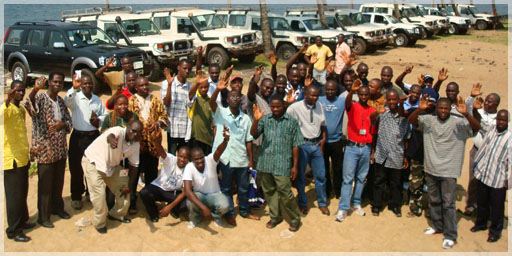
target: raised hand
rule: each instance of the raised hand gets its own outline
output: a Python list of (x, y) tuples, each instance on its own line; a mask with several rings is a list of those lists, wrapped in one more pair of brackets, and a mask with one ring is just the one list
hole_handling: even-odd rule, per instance
[(311, 75), (312, 74), (308, 74), (305, 79), (304, 83), (304, 87), (307, 87), (313, 83), (313, 79)]
[(334, 65), (331, 61), (331, 63), (328, 63), (328, 65), (326, 67), (328, 73), (333, 73), (334, 71)]
[(196, 51), (198, 55), (202, 55), (204, 51), (204, 48), (201, 46), (200, 46), (196, 48)]
[(279, 59), (275, 56), (274, 52), (270, 52), (269, 54), (269, 58), (270, 62), (272, 65), (276, 65), (278, 60)]
[(411, 94), (407, 95), (403, 94), (405, 95), (402, 95), (399, 99), (400, 104), (403, 104), (410, 96), (411, 98)]
[(300, 49), (299, 52), (304, 53), (305, 53), (308, 47), (309, 47), (309, 43), (304, 43)]
[(428, 100), (430, 100), (430, 96), (426, 94), (424, 94), (420, 100), (418, 107), (418, 109), (425, 110), (428, 108), (431, 102)]
[(228, 81), (229, 77), (225, 75), (219, 79), (219, 81), (217, 85), (217, 89), (222, 90), (226, 89), (228, 85)]
[(155, 129), (151, 134), (152, 139), (154, 143), (154, 144), (159, 145), (161, 144), (162, 140), (162, 134), (160, 130), (161, 129)]
[(203, 76), (203, 72), (204, 71), (201, 70), (197, 71), (196, 78), (196, 84), (204, 84), (208, 82), (208, 77)]
[(229, 78), (231, 75), (234, 68), (234, 65), (232, 65), (226, 69), (226, 73), (225, 73), (227, 78)]
[(405, 71), (404, 69), (404, 73), (409, 74), (411, 73), (414, 67), (415, 66), (406, 66)]
[(36, 80), (34, 85), (34, 89), (38, 90), (42, 89), (45, 84), (47, 79), (45, 78), (47, 77), (42, 76), (40, 77)]
[(111, 68), (115, 67), (114, 62), (115, 59), (114, 56), (111, 56), (108, 60), (106, 66), (108, 67), (106, 68)]
[(286, 98), (286, 101), (288, 105), (293, 104), (291, 103), (295, 102), (294, 91), (293, 87), (292, 89), (288, 90)]
[[(16, 88), (12, 88), (14, 89), (10, 89), (7, 94), (8, 96), (7, 101), (10, 102), (14, 99), (16, 91)], [(29, 103), (28, 105), (30, 105)]]
[(259, 121), (263, 116), (265, 111), (260, 111), (260, 108), (258, 104), (254, 104), (256, 105), (253, 105), (253, 113), (254, 119)]
[(418, 83), (419, 85), (423, 85), (424, 81), (424, 79), (425, 75), (423, 74), (419, 74), (417, 80), (418, 78)]
[(314, 52), (310, 59), (310, 64), (315, 64), (318, 60), (318, 59), (316, 51), (315, 54)]
[(483, 98), (481, 97), (477, 97), (474, 102), (473, 105), (473, 109), (482, 109), (484, 102)]
[(81, 85), (81, 79), (79, 79), (76, 73), (74, 75), (73, 73), (72, 85), (74, 89), (79, 89)]
[(258, 65), (260, 66), (256, 67), (254, 74), (254, 76), (261, 76), (262, 73), (264, 69), (264, 66), (262, 65)]
[(168, 67), (164, 68), (164, 77), (165, 77), (167, 81), (169, 86), (171, 85), (175, 77), (175, 74), (171, 75), (171, 71)]
[(438, 80), (441, 81), (445, 81), (448, 77), (448, 69), (446, 69), (443, 67), (439, 72), (438, 76)]
[(225, 125), (224, 124), (223, 135), (224, 139), (227, 141), (228, 141), (230, 137), (230, 133), (229, 128)]
[(471, 91), (471, 95), (472, 97), (476, 97), (482, 95), (481, 89), (482, 85), (479, 83), (475, 83), (477, 84), (474, 84)]
[(456, 108), (458, 112), (465, 116), (467, 113), (467, 108), (465, 103), (462, 97), (460, 96), (459, 96), (457, 101), (457, 105)]
[(377, 113), (379, 114), (383, 114), (386, 110), (385, 106), (381, 104), (379, 104), (376, 109)]
[(345, 54), (347, 53), (343, 51), (341, 53), (342, 59), (347, 66), (350, 67), (351, 67), (357, 63), (356, 59), (355, 61), (356, 56), (357, 55), (353, 53), (349, 55)]
[(360, 79), (356, 79), (351, 87), (351, 91), (353, 92), (357, 92), (362, 86), (361, 84), (361, 80)]

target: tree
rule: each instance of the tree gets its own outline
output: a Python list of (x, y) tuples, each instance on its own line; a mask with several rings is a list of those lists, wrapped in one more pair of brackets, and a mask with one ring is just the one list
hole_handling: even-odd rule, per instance
[(492, 0), (492, 8), (494, 19), (494, 29), (499, 28), (504, 28), (503, 24), (499, 21), (499, 17), (497, 11), (495, 3), (495, 0)]
[(394, 13), (395, 17), (399, 20), (401, 19), (401, 15), (400, 13), (399, 6), (396, 0), (394, 2)]
[(451, 4), (452, 8), (453, 9), (456, 16), (461, 16), (458, 10), (456, 5), (455, 4), (453, 0), (451, 0)]
[(318, 11), (319, 15), (320, 22), (325, 26), (328, 27), (328, 24), (325, 15), (324, 8), (325, 4), (323, 0), (317, 0)]
[(261, 24), (261, 28), (262, 32), (264, 49), (264, 55), (268, 57), (269, 52), (274, 52), (274, 47), (272, 43), (272, 36), (270, 28), (270, 26), (268, 18), (268, 13), (267, 9), (266, 2), (265, 0), (260, 0), (260, 8)]

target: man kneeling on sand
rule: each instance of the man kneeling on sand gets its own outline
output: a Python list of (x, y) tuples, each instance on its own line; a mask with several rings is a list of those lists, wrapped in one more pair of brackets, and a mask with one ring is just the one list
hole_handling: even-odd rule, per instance
[(216, 226), (222, 226), (222, 220), (221, 216), (227, 213), (229, 209), (229, 202), (227, 197), (221, 192), (216, 171), (220, 157), (226, 148), (229, 140), (229, 130), (225, 125), (223, 135), (224, 139), (214, 152), (205, 157), (201, 148), (197, 147), (191, 150), (191, 158), (192, 162), (187, 165), (183, 174), (184, 189), (187, 199), (187, 207), (189, 211), (189, 221), (188, 228), (193, 228), (204, 219), (206, 220), (212, 217)]

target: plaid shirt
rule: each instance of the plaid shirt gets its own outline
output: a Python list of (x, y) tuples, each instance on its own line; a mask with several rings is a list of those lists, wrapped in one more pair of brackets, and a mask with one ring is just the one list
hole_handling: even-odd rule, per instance
[(408, 139), (410, 132), (410, 127), (405, 118), (391, 112), (388, 110), (379, 116), (378, 132), (375, 156), (375, 162), (379, 164), (384, 164), (385, 168), (402, 169), (404, 156), (404, 143), (406, 139)]
[[(504, 188), (507, 180), (510, 182), (510, 170), (512, 167), (512, 162), (510, 158), (512, 154), (511, 150), (512, 134), (508, 129), (502, 132), (498, 132), (495, 125), (491, 125), (489, 131), (484, 136), (482, 146), (478, 150), (475, 159), (474, 172), (475, 178), (479, 180), (486, 185), (493, 188)], [(486, 126), (483, 130), (485, 131)]]
[[(175, 138), (185, 138), (187, 130), (188, 114), (187, 105), (189, 101), (189, 97), (188, 93), (191, 86), (191, 84), (187, 81), (183, 84), (179, 82), (177, 78), (173, 80), (171, 91), (171, 99), (170, 106), (165, 106), (169, 123), (168, 131), (170, 137)], [(163, 80), (161, 88), (161, 96), (162, 102), (167, 94), (168, 82), (165, 80)]]

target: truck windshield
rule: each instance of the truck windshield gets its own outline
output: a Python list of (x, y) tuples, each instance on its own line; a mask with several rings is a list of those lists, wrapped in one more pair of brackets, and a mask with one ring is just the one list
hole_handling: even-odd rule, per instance
[(320, 21), (321, 20), (316, 19), (312, 19), (310, 20), (304, 20), (304, 23), (309, 30), (320, 30), (329, 29), (329, 27), (323, 25)]
[(151, 20), (147, 19), (138, 19), (136, 20), (123, 20), (122, 23), (126, 33), (129, 37), (134, 36), (141, 36), (154, 35), (161, 34), (160, 30), (158, 28)]
[(346, 14), (339, 14), (338, 17), (339, 21), (341, 22), (343, 26), (354, 26), (358, 24), (353, 20), (352, 20), (350, 16)]
[(206, 30), (210, 30), (214, 29), (223, 28), (225, 27), (225, 24), (214, 14), (204, 14), (206, 15), (202, 15), (194, 16), (193, 19), (194, 23), (198, 26), (199, 30), (203, 31)]
[(371, 22), (366, 18), (360, 13), (352, 13), (351, 12), (350, 17), (355, 24), (363, 24)]
[(396, 24), (401, 22), (399, 21), (395, 18), (395, 17), (391, 15), (388, 15), (386, 16), (389, 21), (393, 24)]
[(417, 16), (414, 10), (409, 8), (405, 9), (403, 9), (402, 14), (403, 15), (407, 17), (417, 17)]
[(472, 6), (471, 6), (468, 8), (470, 12), (474, 15), (478, 14), (476, 13), (480, 13), (480, 12), (476, 7)]
[(282, 18), (274, 17), (269, 17), (270, 28), (273, 30), (291, 30), (289, 25), (286, 19)]
[(424, 8), (426, 7), (417, 7), (416, 11), (417, 15), (422, 16), (428, 15), (428, 11)]
[(67, 36), (71, 42), (72, 46), (78, 48), (92, 45), (115, 44), (109, 36), (105, 32), (98, 28), (84, 28), (82, 29), (78, 29), (70, 30), (66, 31)]

